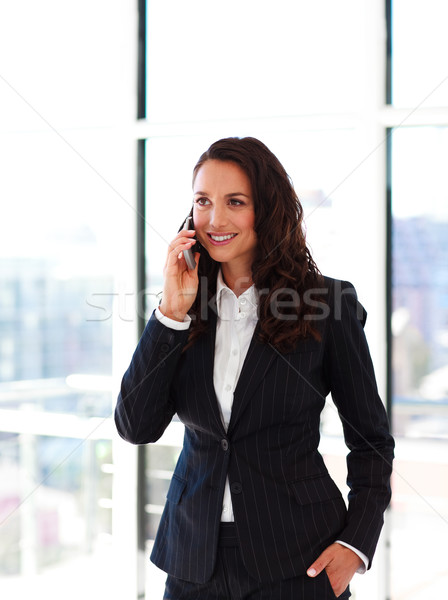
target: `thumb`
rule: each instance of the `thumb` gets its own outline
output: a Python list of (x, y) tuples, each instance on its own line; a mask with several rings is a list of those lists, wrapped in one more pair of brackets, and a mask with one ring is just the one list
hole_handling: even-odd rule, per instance
[(307, 576), (314, 577), (320, 574), (330, 562), (329, 558), (325, 550), (307, 570)]

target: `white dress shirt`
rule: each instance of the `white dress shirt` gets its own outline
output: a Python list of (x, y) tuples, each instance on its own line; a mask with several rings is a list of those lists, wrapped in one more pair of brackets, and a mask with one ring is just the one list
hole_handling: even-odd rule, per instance
[[(226, 432), (230, 421), (234, 393), (248, 349), (258, 320), (257, 313), (258, 300), (255, 288), (253, 285), (238, 297), (225, 284), (220, 270), (217, 282), (217, 320), (215, 344), (215, 353), (214, 372), (213, 376), (215, 391), (220, 407), (223, 424)], [(234, 520), (229, 482), (227, 478), (224, 495), (221, 521), (229, 522)]]
[[(238, 298), (234, 293), (225, 283), (220, 270), (218, 275), (216, 300), (217, 304), (217, 319), (213, 381), (224, 427), (226, 431), (230, 422), (234, 393), (249, 346), (258, 320), (257, 312), (258, 302), (258, 295), (254, 285), (247, 289)], [(224, 492), (221, 521), (232, 522), (234, 518), (229, 482), (227, 478)], [(189, 328), (191, 321), (190, 316), (186, 316), (183, 322), (179, 322), (164, 316), (157, 307), (155, 313), (157, 318), (165, 325), (174, 329), (180, 330)], [(363, 553), (346, 543), (338, 540), (340, 544), (354, 551), (362, 560), (364, 564), (358, 569), (357, 573), (364, 573), (368, 566), (369, 560)]]

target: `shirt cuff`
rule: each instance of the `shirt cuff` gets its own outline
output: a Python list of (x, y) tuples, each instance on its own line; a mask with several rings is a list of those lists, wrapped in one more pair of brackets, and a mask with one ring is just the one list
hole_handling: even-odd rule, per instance
[(172, 329), (180, 331), (189, 329), (191, 322), (191, 317), (188, 315), (185, 316), (183, 322), (177, 321), (166, 316), (162, 313), (158, 307), (155, 310), (155, 315), (159, 322), (168, 327)]
[(356, 572), (359, 574), (364, 574), (368, 568), (369, 564), (369, 560), (368, 557), (358, 550), (349, 544), (345, 542), (336, 539), (336, 543), (338, 543), (343, 546), (348, 548), (351, 550), (360, 557), (364, 564), (360, 566)]

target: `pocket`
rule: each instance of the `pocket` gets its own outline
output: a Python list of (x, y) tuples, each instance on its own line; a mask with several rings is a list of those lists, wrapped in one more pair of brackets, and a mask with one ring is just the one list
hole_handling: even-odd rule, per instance
[(167, 500), (174, 504), (178, 504), (180, 501), (185, 488), (187, 483), (186, 480), (182, 479), (174, 474), (172, 477), (170, 485), (166, 496)]
[(296, 501), (301, 505), (323, 502), (329, 500), (338, 499), (342, 499), (342, 494), (337, 486), (330, 476), (327, 474), (325, 475), (296, 481), (289, 484), (294, 494)]
[(337, 597), (333, 589), (329, 578), (327, 573), (325, 569), (324, 569), (322, 573), (322, 575), (325, 580), (327, 590), (326, 593), (326, 597), (329, 599), (336, 599)]
[(325, 579), (326, 580), (327, 592), (326, 598), (328, 598), (328, 600), (332, 600), (337, 598), (339, 600), (347, 600), (351, 597), (351, 593), (349, 587), (346, 588), (343, 593), (338, 596), (336, 596), (325, 568), (321, 574)]

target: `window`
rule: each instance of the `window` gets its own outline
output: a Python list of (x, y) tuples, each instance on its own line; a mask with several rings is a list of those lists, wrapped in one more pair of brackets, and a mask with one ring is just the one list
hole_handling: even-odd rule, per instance
[(394, 107), (405, 108), (447, 107), (448, 103), (448, 80), (446, 68), (446, 58), (448, 50), (448, 42), (443, 25), (448, 15), (448, 8), (444, 0), (430, 0), (426, 3), (419, 0), (393, 0), (391, 17), (392, 33), (392, 99)]
[(113, 535), (120, 508), (113, 497), (115, 440), (111, 416), (116, 387), (112, 373), (120, 353), (114, 346), (118, 328), (114, 304), (120, 280), (119, 257), (130, 256), (126, 246), (117, 249), (117, 242), (126, 244), (130, 234), (120, 228), (132, 229), (135, 213), (123, 200), (133, 199), (133, 146), (122, 128), (135, 114), (135, 93), (128, 83), (134, 62), (131, 43), (135, 44), (132, 14), (123, 3), (76, 3), (76, 8), (51, 0), (10, 5), (0, 18), (0, 47), (3, 58), (0, 76), (0, 159), (2, 166), (0, 236), (0, 587), (4, 596), (14, 598), (34, 596), (56, 599), (68, 583), (72, 597), (112, 596), (117, 583), (110, 574), (114, 559)]
[[(432, 593), (436, 573), (442, 571), (442, 564), (438, 560), (437, 541), (441, 527), (446, 526), (442, 516), (448, 509), (448, 491), (445, 484), (446, 480), (448, 452), (448, 390), (447, 385), (448, 353), (448, 280), (446, 274), (448, 259), (448, 180), (442, 158), (448, 155), (448, 128), (423, 126), (416, 128), (398, 127), (392, 131), (391, 177), (392, 189), (392, 319), (393, 418), (394, 432), (398, 441), (391, 538), (392, 589), (398, 596), (419, 587), (427, 595)], [(413, 556), (403, 552), (403, 547), (410, 547), (416, 538), (422, 546), (431, 547), (431, 557), (423, 553), (414, 569)], [(433, 574), (431, 581), (427, 578), (429, 572)]]
[[(394, 109), (387, 112), (386, 124), (390, 127), (389, 162), (391, 233), (391, 410), (393, 427), (397, 442), (392, 510), (390, 517), (390, 589), (392, 598), (424, 598), (443, 594), (442, 566), (439, 559), (448, 506), (447, 474), (448, 456), (447, 430), (448, 408), (447, 378), (448, 348), (446, 339), (448, 294), (447, 284), (448, 182), (445, 165), (448, 147), (448, 101), (445, 57), (447, 48), (446, 36), (439, 25), (447, 18), (446, 3), (393, 0), (391, 9), (392, 57), (391, 97)], [(420, 548), (431, 550), (419, 552), (419, 559), (409, 550), (418, 538)]]
[[(368, 332), (380, 386), (385, 390), (385, 368), (383, 347), (385, 340), (385, 240), (386, 206), (384, 195), (385, 144), (373, 116), (366, 113), (366, 101), (370, 106), (384, 85), (383, 71), (376, 64), (372, 43), (385, 24), (382, 3), (368, 10), (353, 1), (313, 3), (285, 0), (278, 3), (248, 1), (223, 4), (196, 0), (192, 3), (153, 1), (147, 3), (146, 118), (140, 121), (140, 138), (144, 140), (145, 172), (145, 281), (148, 316), (157, 303), (157, 294), (162, 290), (162, 270), (168, 244), (186, 217), (192, 202), (191, 185), (192, 168), (203, 151), (219, 137), (252, 135), (264, 141), (284, 164), (304, 205), (308, 240), (317, 263), (324, 273), (353, 281), (369, 311)], [(183, 426), (175, 420), (158, 443), (144, 448), (146, 480), (142, 484), (146, 556), (150, 552), (171, 476), (182, 442)], [(322, 422), (322, 450), (334, 477), (345, 492), (345, 448), (341, 435), (341, 424), (330, 401)], [(148, 562), (146, 595), (151, 599), (162, 595), (165, 575)], [(370, 577), (371, 598), (379, 597)]]
[[(369, 313), (366, 328), (381, 394), (388, 401), (397, 442), (393, 503), (371, 572), (353, 580), (352, 593), (367, 600), (440, 597), (445, 593), (441, 547), (448, 501), (447, 388), (447, 186), (446, 170), (448, 113), (446, 7), (444, 0), (298, 1), (232, 0), (228, 2), (161, 0), (78, 2), (75, 10), (55, 0), (24, 1), (0, 17), (0, 48), (4, 58), (0, 75), (0, 156), (1, 162), (0, 281), (0, 588), (11, 597), (38, 595), (53, 600), (68, 579), (74, 595), (156, 599), (166, 578), (147, 560), (182, 439), (182, 425), (175, 420), (158, 444), (138, 449), (118, 440), (110, 417), (121, 376), (128, 363), (137, 339), (137, 317), (141, 325), (157, 302), (166, 245), (185, 217), (191, 201), (191, 170), (200, 154), (214, 140), (230, 135), (259, 137), (277, 154), (291, 176), (305, 207), (308, 242), (322, 272), (352, 281)], [(333, 476), (344, 492), (345, 451), (338, 418), (330, 402), (322, 422), (322, 451)], [(137, 59), (140, 63), (140, 95), (137, 99)], [(138, 276), (134, 264), (143, 255), (145, 259)]]

